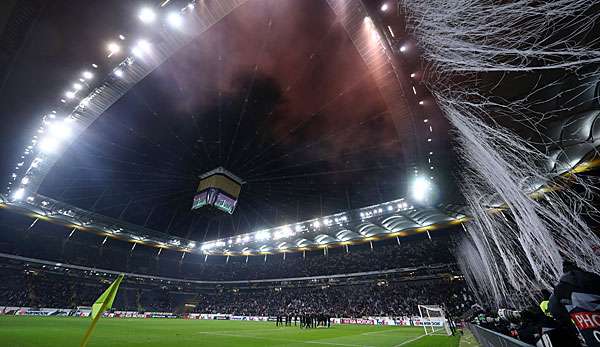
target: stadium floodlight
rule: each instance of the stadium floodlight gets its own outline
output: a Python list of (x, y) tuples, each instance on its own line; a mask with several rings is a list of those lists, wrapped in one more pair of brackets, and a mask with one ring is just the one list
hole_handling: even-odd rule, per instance
[(193, 10), (195, 7), (196, 6), (192, 3), (189, 3), (187, 6), (187, 7), (189, 10)]
[(201, 250), (204, 251), (209, 250), (215, 245), (212, 243), (206, 243), (201, 246)]
[(122, 78), (124, 74), (123, 70), (119, 68), (115, 69), (114, 72), (115, 76), (120, 77), (118, 78)]
[(70, 137), (72, 133), (72, 129), (67, 120), (69, 118), (66, 118), (62, 121), (54, 122), (50, 124), (49, 129), (51, 134), (55, 137), (59, 139), (66, 139)]
[(301, 225), (297, 225), (295, 228), (296, 232), (301, 232), (303, 230), (303, 226)]
[(424, 105), (424, 101), (422, 100), (421, 99), (418, 103), (420, 104), (418, 105)]
[(270, 239), (271, 236), (269, 232), (265, 230), (261, 230), (256, 232), (255, 239), (258, 241), (264, 241)]
[(31, 203), (36, 199), (32, 196), (30, 196), (26, 198), (27, 202)]
[(92, 72), (88, 71), (84, 71), (82, 74), (83, 78), (87, 80), (91, 80), (94, 76)]
[(313, 227), (317, 229), (320, 228), (320, 224), (319, 221), (316, 221), (313, 223)]
[(127, 38), (123, 35), (121, 34), (118, 36), (120, 40), (124, 40)]
[(286, 226), (276, 231), (273, 236), (273, 239), (277, 240), (280, 239), (289, 237), (294, 235), (294, 233), (290, 226)]
[(393, 206), (388, 206), (387, 209), (389, 211), (393, 211)]
[(151, 48), (151, 44), (146, 40), (141, 39), (137, 43), (137, 44), (132, 50), (133, 55), (139, 58), (141, 58), (145, 55), (150, 52)]
[(246, 243), (250, 241), (250, 237), (249, 235), (245, 235), (242, 240), (245, 244)]
[(415, 78), (416, 77), (416, 73), (411, 73), (410, 76), (411, 78)]
[(400, 52), (405, 52), (407, 51), (407, 47), (406, 45), (402, 45), (400, 48)]
[(39, 145), (42, 152), (46, 153), (50, 153), (54, 152), (58, 148), (59, 144), (57, 140), (55, 138), (51, 137), (47, 137), (42, 140)]
[(29, 177), (25, 177), (21, 180), (21, 184), (26, 185), (30, 182), (30, 181)]
[(170, 12), (167, 16), (167, 21), (170, 26), (177, 29), (181, 28), (183, 24), (183, 19), (181, 15), (179, 13), (175, 12)]
[(382, 12), (386, 12), (389, 8), (389, 7), (388, 3), (385, 3), (381, 5), (380, 9)]
[(75, 83), (74, 82), (73, 87), (76, 91), (78, 91), (80, 90), (84, 87), (79, 83)]
[(432, 190), (432, 186), (431, 181), (423, 177), (419, 176), (414, 179), (411, 186), (411, 194), (414, 200), (419, 201), (417, 202), (422, 202), (428, 199)]
[(121, 49), (120, 45), (114, 42), (110, 42), (107, 46), (108, 53), (109, 51), (108, 57), (110, 57), (115, 54), (119, 53)]
[(143, 7), (139, 12), (138, 17), (143, 23), (148, 24), (154, 22), (156, 18), (156, 14), (154, 10), (148, 7)]
[(24, 188), (20, 188), (16, 190), (12, 197), (14, 199), (12, 200), (18, 201), (22, 199), (24, 197), (25, 193), (25, 189)]
[(65, 95), (67, 98), (68, 99), (73, 99), (75, 97), (76, 93), (72, 91), (67, 91), (65, 94)]

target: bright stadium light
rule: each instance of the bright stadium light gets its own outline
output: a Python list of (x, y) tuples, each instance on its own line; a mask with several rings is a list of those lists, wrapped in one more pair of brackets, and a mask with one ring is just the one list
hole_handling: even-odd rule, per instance
[(29, 177), (25, 177), (21, 180), (21, 184), (26, 185), (30, 182), (30, 181)]
[(381, 5), (380, 9), (382, 12), (386, 12), (389, 8), (389, 7), (388, 3), (385, 3)]
[(288, 226), (286, 226), (281, 229), (276, 231), (273, 236), (273, 239), (277, 240), (280, 239), (289, 237), (293, 235), (294, 235), (294, 233), (292, 229)]
[(25, 193), (25, 189), (24, 188), (20, 188), (16, 190), (12, 197), (14, 199), (12, 200), (18, 201), (22, 199), (24, 197)]
[(261, 230), (261, 231), (256, 232), (255, 239), (258, 241), (264, 241), (270, 239), (271, 236), (269, 232), (265, 230)]
[(150, 52), (151, 48), (151, 44), (146, 40), (139, 40), (136, 46), (132, 49), (132, 53), (137, 57), (140, 58), (144, 56), (146, 54)]
[(107, 49), (109, 53), (108, 57), (110, 57), (115, 54), (119, 53), (121, 49), (120, 45), (114, 42), (110, 42), (107, 46)]
[(400, 52), (405, 52), (407, 51), (407, 47), (404, 45), (403, 44), (400, 48)]
[(70, 137), (72, 133), (72, 131), (71, 127), (67, 121), (66, 118), (65, 120), (56, 122), (54, 122), (49, 126), (50, 132), (53, 136), (59, 139), (65, 139)]
[(79, 83), (74, 83), (73, 86), (74, 89), (78, 91), (82, 89), (84, 87)]
[(177, 29), (181, 28), (183, 24), (183, 19), (181, 15), (179, 13), (175, 12), (170, 12), (167, 16), (167, 21), (170, 26)]
[(422, 202), (428, 199), (432, 190), (432, 185), (430, 181), (423, 177), (419, 176), (414, 179), (411, 185), (411, 194), (414, 200), (419, 201), (417, 202)]
[(120, 78), (123, 77), (124, 73), (122, 69), (118, 68), (114, 70), (115, 77), (116, 76)]
[(94, 76), (92, 72), (88, 71), (84, 71), (82, 74), (83, 78), (87, 80), (91, 80), (93, 77)]
[(155, 21), (156, 17), (156, 15), (155, 11), (148, 7), (145, 7), (140, 10), (138, 17), (143, 23), (148, 24), (149, 24)]
[(72, 91), (67, 91), (65, 94), (65, 95), (67, 98), (68, 99), (73, 99), (75, 97), (76, 93)]
[(59, 145), (59, 143), (56, 139), (51, 137), (47, 137), (41, 141), (39, 145), (42, 152), (47, 153), (51, 153), (56, 151)]

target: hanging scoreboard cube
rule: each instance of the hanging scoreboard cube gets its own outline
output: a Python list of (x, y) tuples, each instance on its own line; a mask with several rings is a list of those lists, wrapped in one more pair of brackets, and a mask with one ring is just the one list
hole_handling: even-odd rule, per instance
[(192, 206), (192, 211), (198, 211), (206, 209), (214, 209), (232, 214), (235, 209), (241, 189), (241, 187), (244, 182), (238, 177), (221, 167), (219, 167), (200, 176), (200, 181)]

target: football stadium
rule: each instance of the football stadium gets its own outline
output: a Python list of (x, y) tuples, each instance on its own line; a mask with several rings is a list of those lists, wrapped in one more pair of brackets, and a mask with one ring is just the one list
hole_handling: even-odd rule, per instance
[(0, 347), (98, 346), (253, 346), (444, 347), (499, 346), (600, 347), (600, 232), (598, 195), (600, 164), (600, 5), (596, 0), (506, 1), (472, 0), (5, 0), (0, 3), (0, 107), (2, 146), (0, 178)]

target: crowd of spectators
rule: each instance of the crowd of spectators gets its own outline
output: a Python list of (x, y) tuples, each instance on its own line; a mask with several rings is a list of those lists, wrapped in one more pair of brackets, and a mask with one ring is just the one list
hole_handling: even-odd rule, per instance
[[(417, 304), (444, 305), (451, 314), (457, 315), (468, 309), (473, 301), (461, 280), (440, 276), (425, 276), (421, 279), (410, 279), (397, 275), (384, 280), (373, 277), (361, 277), (346, 281), (310, 280), (294, 282), (268, 282), (258, 285), (232, 285), (200, 284), (188, 282), (172, 282), (148, 279), (141, 281), (129, 278), (122, 284), (113, 307), (117, 310), (183, 313), (185, 303), (194, 305), (193, 311), (203, 313), (216, 313), (246, 315), (263, 315), (272, 316), (283, 313), (318, 312), (340, 317), (389, 316), (409, 316), (417, 314)], [(0, 283), (0, 306), (71, 308), (79, 306), (90, 306), (109, 284), (112, 277), (101, 274), (74, 270), (58, 272), (51, 267), (43, 268), (39, 266), (34, 268), (25, 263), (0, 266), (0, 276), (6, 280)]]
[(470, 308), (474, 302), (462, 282), (451, 283), (448, 279), (431, 279), (420, 281), (372, 281), (365, 283), (348, 283), (341, 285), (304, 286), (296, 287), (284, 287), (239, 291), (224, 291), (217, 293), (200, 295), (196, 311), (204, 313), (217, 313), (270, 316), (283, 312), (289, 314), (308, 312), (325, 313), (334, 317), (402, 316), (409, 317), (418, 315), (418, 304), (443, 306), (452, 315), (459, 315)]

